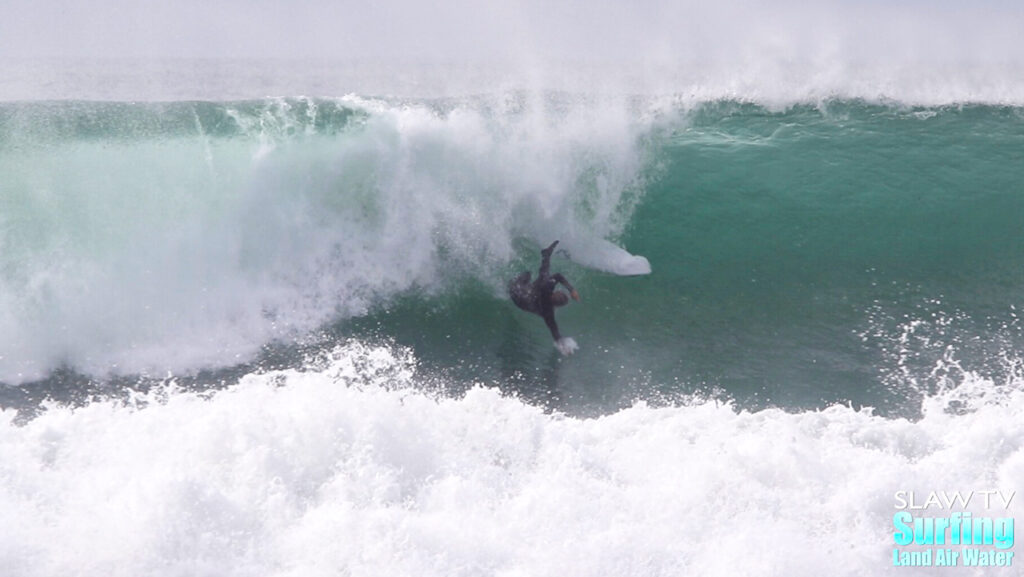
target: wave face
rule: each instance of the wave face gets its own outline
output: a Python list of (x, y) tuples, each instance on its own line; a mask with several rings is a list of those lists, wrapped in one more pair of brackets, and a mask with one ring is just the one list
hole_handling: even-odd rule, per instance
[(360, 315), (402, 293), (435, 294), (471, 277), (501, 293), (516, 239), (545, 239), (579, 230), (595, 238), (613, 238), (622, 231), (638, 194), (646, 152), (635, 121), (620, 111), (553, 101), (537, 103), (511, 96), (483, 103), (388, 104), (351, 98), (333, 101), (279, 100), (233, 103), (108, 104), (79, 102), (10, 104), (0, 113), (0, 165), (6, 177), (0, 191), (4, 275), (0, 284), (0, 382), (32, 380), (61, 364), (94, 374), (180, 371), (250, 358), (266, 342), (296, 339), (329, 321)]
[[(1024, 119), (1020, 108), (986, 106), (912, 107), (839, 100), (775, 110), (746, 102), (716, 101), (694, 107), (674, 100), (518, 93), (487, 97), (430, 100), (272, 99), (239, 102), (121, 103), (63, 102), (15, 103), (2, 106), (0, 224), (0, 383), (40, 383), (39, 391), (75, 388), (74, 380), (158, 378), (233, 368), (231, 380), (255, 367), (295, 367), (305, 352), (351, 338), (410, 345), (430, 370), (460, 383), (493, 382), (572, 412), (598, 414), (645, 399), (701, 393), (725, 396), (742, 407), (817, 408), (841, 401), (895, 415), (916, 415), (921, 400), (964, 371), (1008, 379), (1024, 340), (1017, 317), (1024, 238), (1019, 222)], [(537, 248), (558, 237), (599, 256), (584, 268), (557, 253), (554, 264), (580, 287), (585, 301), (559, 312), (563, 331), (582, 346), (572, 363), (560, 363), (542, 324), (507, 305), (506, 279), (537, 266)], [(600, 258), (612, 241), (650, 259), (654, 274), (632, 279), (603, 274)], [(566, 383), (588, 384), (585, 389), (548, 394)]]
[(909, 380), (930, 392), (942, 387), (944, 371), (934, 372), (937, 364), (1004, 376), (1024, 343), (1018, 317), (1024, 237), (1018, 222), (1024, 206), (1018, 187), (1022, 175), (1014, 159), (1024, 152), (1021, 109), (984, 106), (921, 108), (834, 102), (774, 112), (751, 104), (717, 103), (695, 109), (667, 133), (660, 152), (666, 171), (648, 190), (626, 242), (630, 249), (649, 257), (660, 281), (640, 288), (630, 312), (644, 318), (643, 331), (659, 326), (658, 336), (673, 343), (660, 358), (694, 382), (729, 383), (787, 406), (841, 400), (893, 409), (907, 401)]
[[(1010, 86), (963, 82), (947, 94), (909, 83), (928, 97), (891, 100), (891, 90), (793, 90), (796, 80), (775, 92), (702, 90), (488, 90), (460, 96), (223, 99), (225, 82), (203, 98), (24, 101), (0, 103), (0, 518), (0, 563), (10, 575), (405, 575), (807, 575), (944, 574), (937, 568), (892, 567), (893, 505), (898, 491), (1015, 490), (1024, 474), (1024, 339), (1018, 311), (1022, 294), (1024, 113)], [(552, 266), (571, 279), (583, 298), (558, 312), (563, 334), (580, 344), (572, 357), (559, 356), (543, 323), (507, 302), (506, 279), (538, 265), (538, 249), (559, 237), (593, 258), (584, 265), (557, 252)], [(650, 260), (650, 276), (610, 275), (617, 247)]]

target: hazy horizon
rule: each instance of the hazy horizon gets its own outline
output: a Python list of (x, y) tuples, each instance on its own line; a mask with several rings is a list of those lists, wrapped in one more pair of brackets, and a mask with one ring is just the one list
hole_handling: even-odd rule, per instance
[[(393, 1), (367, 5), (348, 2), (247, 3), (237, 0), (146, 6), (125, 0), (110, 0), (82, 7), (57, 1), (8, 0), (0, 26), (0, 100), (50, 98), (127, 98), (224, 97), (309, 94), (323, 96), (348, 93), (461, 94), (507, 88), (590, 89), (686, 94), (711, 98), (747, 96), (757, 99), (822, 98), (830, 95), (904, 99), (928, 103), (972, 100), (1024, 103), (1024, 45), (1017, 38), (1024, 27), (1024, 6), (998, 0), (963, 7), (951, 2), (929, 3), (917, 0), (895, 6), (880, 2), (825, 1), (814, 4), (736, 0), (706, 6), (699, 2), (644, 1), (635, 4), (525, 1), (492, 6), (449, 0), (428, 7), (418, 3)], [(104, 62), (129, 63), (110, 75)], [(231, 70), (238, 61), (256, 64), (241, 72)], [(190, 70), (204, 67), (217, 71), (213, 78)], [(198, 59), (204, 66), (181, 65)], [(208, 83), (225, 88), (204, 89)]]
[(845, 49), (855, 49), (860, 57), (885, 56), (885, 52), (898, 49), (917, 57), (954, 55), (983, 60), (1024, 56), (1024, 47), (1016, 39), (1024, 19), (1024, 6), (1005, 1), (973, 2), (968, 9), (951, 2), (910, 1), (895, 7), (887, 3), (832, 0), (814, 4), (736, 0), (706, 6), (700, 2), (644, 1), (630, 4), (522, 1), (493, 6), (450, 0), (426, 6), (420, 3), (395, 1), (376, 3), (298, 1), (293, 3), (185, 0), (174, 4), (144, 5), (126, 0), (109, 0), (74, 6), (60, 1), (7, 0), (6, 17), (0, 20), (0, 54), (10, 57), (269, 58), (311, 58), (373, 60), (583, 59), (588, 60), (684, 59), (697, 56), (748, 56), (764, 50), (782, 57), (823, 51), (813, 57), (831, 58)]

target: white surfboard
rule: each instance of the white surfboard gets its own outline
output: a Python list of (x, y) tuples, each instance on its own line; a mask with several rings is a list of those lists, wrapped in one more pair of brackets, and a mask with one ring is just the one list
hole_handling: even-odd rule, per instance
[(582, 266), (622, 276), (648, 275), (652, 272), (648, 259), (639, 255), (634, 255), (611, 242), (600, 238), (591, 238), (570, 237), (561, 240), (556, 252), (562, 253), (574, 262)]

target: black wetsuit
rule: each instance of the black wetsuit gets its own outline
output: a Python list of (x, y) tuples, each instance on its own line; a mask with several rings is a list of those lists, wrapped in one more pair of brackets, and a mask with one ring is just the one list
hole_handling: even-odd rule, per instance
[(511, 299), (521, 309), (542, 316), (556, 342), (562, 339), (555, 319), (554, 310), (556, 306), (562, 306), (568, 302), (568, 297), (561, 293), (561, 298), (554, 298), (557, 284), (561, 284), (569, 290), (573, 298), (577, 298), (573, 286), (559, 273), (549, 274), (551, 254), (559, 241), (555, 241), (551, 246), (541, 251), (542, 259), (537, 279), (531, 282), (531, 275), (530, 271), (524, 271), (514, 279), (509, 282), (509, 291)]

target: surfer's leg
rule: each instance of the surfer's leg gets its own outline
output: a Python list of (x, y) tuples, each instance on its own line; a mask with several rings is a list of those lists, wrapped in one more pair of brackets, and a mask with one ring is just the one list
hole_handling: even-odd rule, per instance
[(542, 260), (539, 271), (539, 276), (544, 277), (548, 276), (550, 267), (550, 259), (555, 247), (560, 242), (556, 240), (548, 248), (541, 250)]
[(562, 339), (561, 337), (557, 323), (555, 318), (553, 309), (549, 308), (541, 314), (551, 333), (553, 338), (556, 342)]

